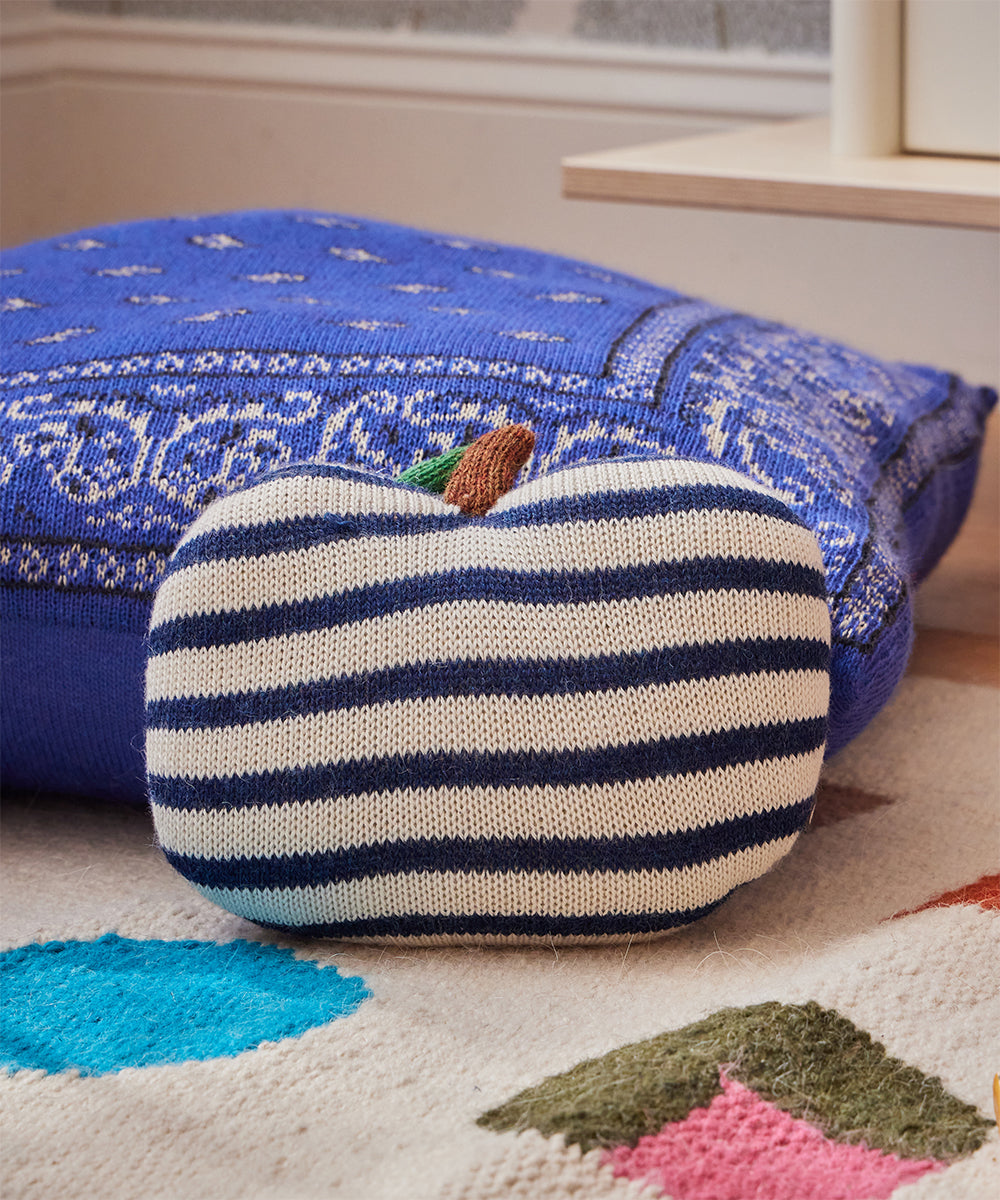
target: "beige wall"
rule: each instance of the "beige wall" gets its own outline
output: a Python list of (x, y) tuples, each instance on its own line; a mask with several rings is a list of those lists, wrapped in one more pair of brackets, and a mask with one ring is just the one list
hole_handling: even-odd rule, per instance
[[(205, 46), (101, 45), (74, 33), (67, 66), (54, 69), (45, 38), (7, 38), (9, 68), (3, 89), (1, 234), (6, 245), (118, 218), (243, 207), (297, 205), (352, 212), (561, 251), (834, 336), (884, 356), (927, 362), (988, 383), (1000, 379), (997, 234), (888, 224), (569, 201), (560, 197), (559, 159), (569, 153), (678, 136), (760, 118), (737, 107), (743, 92), (772, 118), (815, 103), (818, 90), (785, 77), (775, 76), (771, 104), (765, 78), (719, 75), (726, 101), (688, 103), (675, 91), (657, 106), (627, 81), (653, 69), (646, 57), (629, 73), (627, 54), (603, 74), (587, 63), (553, 96), (545, 96), (545, 70), (566, 71), (566, 63), (536, 64), (524, 83), (480, 85), (490, 61), (468, 63), (453, 79), (447, 57), (402, 65), (412, 72), (404, 87), (390, 76), (369, 86), (343, 82), (352, 62), (341, 54), (328, 71), (316, 55), (289, 63), (286, 43), (275, 43), (275, 60), (285, 64), (267, 77), (267, 38), (261, 35), (251, 69), (243, 70), (225, 42)], [(609, 91), (622, 78), (633, 91), (619, 102)]]

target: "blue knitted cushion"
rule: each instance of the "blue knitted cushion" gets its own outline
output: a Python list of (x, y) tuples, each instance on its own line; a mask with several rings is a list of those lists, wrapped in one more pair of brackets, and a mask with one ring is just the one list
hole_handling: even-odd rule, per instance
[(621, 457), (554, 470), (511, 491), (478, 517), (425, 492), (356, 468), (316, 465), (289, 468), (210, 505), (181, 542), (154, 603), (147, 682), (147, 766), (156, 834), (170, 861), (208, 898), (249, 919), (314, 935), (428, 941), (588, 940), (659, 933), (699, 918), (787, 853), (810, 814), (823, 755), (829, 697), (830, 623), (821, 553), (815, 537), (774, 493), (715, 463)]
[(937, 560), (957, 529), (972, 489), (983, 423), (996, 395), (934, 370), (885, 364), (839, 345), (584, 264), (538, 253), (338, 216), (301, 212), (253, 212), (103, 227), (26, 246), (3, 256), (2, 497), (3, 767), (6, 784), (142, 799), (144, 643), (154, 592), (179, 537), (208, 503), (272, 468), (303, 460), (354, 465), (389, 475), (504, 423), (522, 421), (538, 438), (524, 481), (581, 461), (646, 454), (715, 461), (769, 488), (814, 532), (822, 549), (832, 620), (830, 751), (846, 743), (884, 703), (903, 670), (911, 638), (913, 586)]

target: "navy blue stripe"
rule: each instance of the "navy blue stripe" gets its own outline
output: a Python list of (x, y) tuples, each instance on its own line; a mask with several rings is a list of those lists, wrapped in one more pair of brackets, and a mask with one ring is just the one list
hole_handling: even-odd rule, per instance
[(480, 527), (521, 528), (529, 526), (603, 520), (629, 520), (669, 513), (709, 510), (741, 511), (773, 517), (792, 525), (802, 524), (779, 499), (739, 487), (707, 484), (649, 488), (633, 491), (612, 490), (549, 499), (472, 519), (460, 514), (330, 513), (252, 525), (221, 528), (197, 536), (179, 548), (170, 562), (169, 574), (197, 563), (302, 550), (351, 538), (413, 536), (458, 528), (472, 523)]
[(428, 789), (432, 788), (582, 786), (687, 774), (745, 762), (806, 753), (824, 744), (827, 722), (823, 717), (584, 750), (493, 752), (456, 751), (393, 756), (223, 778), (202, 779), (149, 775), (149, 794), (154, 805), (200, 811), (389, 792), (402, 788)]
[(412, 486), (380, 473), (374, 469), (343, 464), (315, 462), (298, 462), (275, 468), (266, 472), (253, 480), (253, 484), (277, 479), (301, 477), (334, 478), (357, 482), (382, 484), (399, 487), (405, 490), (413, 490)]
[(235, 526), (210, 531), (193, 538), (178, 549), (171, 559), (167, 574), (172, 574), (198, 563), (244, 557), (262, 557), (270, 554), (307, 549), (319, 545), (365, 537), (390, 537), (411, 536), (454, 529), (470, 521), (459, 512), (430, 515), (352, 512), (306, 516), (249, 526)]
[(152, 701), (146, 707), (147, 728), (178, 730), (232, 726), (386, 703), (401, 699), (426, 699), (454, 696), (532, 696), (578, 694), (770, 671), (827, 670), (830, 650), (824, 642), (800, 638), (749, 639), (576, 659), (525, 660), (513, 659), (430, 662), (246, 693)]
[(531, 605), (580, 604), (723, 589), (756, 590), (826, 598), (825, 578), (820, 570), (796, 564), (737, 558), (707, 558), (634, 565), (603, 570), (519, 572), (490, 568), (470, 568), (365, 586), (299, 602), (174, 618), (150, 630), (149, 653), (155, 655), (182, 648), (198, 648), (243, 642), (340, 626), (436, 604), (483, 600)]
[(279, 930), (293, 930), (298, 935), (333, 938), (366, 938), (440, 936), (444, 937), (525, 936), (543, 938), (566, 937), (609, 937), (658, 933), (689, 924), (710, 914), (723, 902), (724, 897), (708, 905), (676, 912), (627, 914), (615, 913), (573, 916), (538, 914), (496, 915), (486, 914), (457, 915), (445, 914), (429, 914), (395, 915), (349, 921), (334, 921), (320, 924), (291, 926), (257, 920), (257, 924)]
[(502, 872), (570, 874), (625, 871), (664, 871), (702, 865), (721, 857), (792, 836), (807, 823), (813, 806), (812, 797), (793, 805), (724, 821), (692, 830), (613, 838), (442, 838), (401, 841), (289, 856), (217, 859), (182, 855), (166, 851), (167, 860), (189, 881), (203, 887), (272, 889), (319, 886), (381, 876), (414, 873), (455, 873)]

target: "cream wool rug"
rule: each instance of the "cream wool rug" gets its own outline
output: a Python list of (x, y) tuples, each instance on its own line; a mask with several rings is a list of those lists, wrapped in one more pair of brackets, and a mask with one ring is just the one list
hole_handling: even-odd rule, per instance
[(656, 942), (597, 949), (396, 950), (281, 938), (210, 906), (164, 863), (144, 812), (46, 797), (9, 797), (3, 809), (3, 935), (12, 1068), (1, 1078), (4, 1104), (2, 1193), (6, 1200), (171, 1198), (261, 1200), (444, 1198), (673, 1196), (676, 1200), (800, 1200), (888, 1196), (993, 1200), (1000, 1192), (1000, 1150), (990, 1088), (1000, 1066), (998, 732), (995, 643), (973, 635), (925, 633), (898, 694), (874, 725), (827, 766), (812, 826), (776, 870), (746, 887), (706, 920)]

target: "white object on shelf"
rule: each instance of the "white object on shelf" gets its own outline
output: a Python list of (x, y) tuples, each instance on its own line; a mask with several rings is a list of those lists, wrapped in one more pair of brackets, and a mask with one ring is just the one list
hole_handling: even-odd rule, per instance
[(1000, 157), (1000, 0), (906, 0), (904, 26), (903, 149), (912, 152)]

